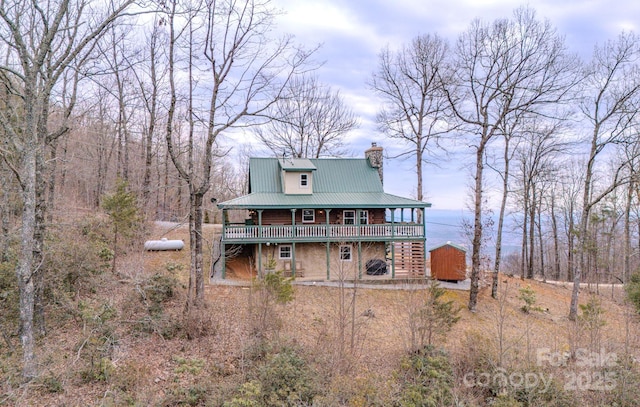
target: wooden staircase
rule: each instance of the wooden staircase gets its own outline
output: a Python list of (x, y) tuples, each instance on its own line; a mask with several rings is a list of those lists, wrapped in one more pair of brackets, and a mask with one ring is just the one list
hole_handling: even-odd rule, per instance
[(423, 277), (425, 274), (425, 246), (423, 242), (394, 242), (394, 250), (396, 275), (406, 275), (409, 277)]

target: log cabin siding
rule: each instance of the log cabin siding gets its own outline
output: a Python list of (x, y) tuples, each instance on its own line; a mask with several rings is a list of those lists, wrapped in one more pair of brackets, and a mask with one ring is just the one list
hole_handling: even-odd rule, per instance
[[(378, 208), (372, 209), (332, 209), (330, 212), (329, 223), (334, 224), (342, 224), (343, 220), (343, 214), (344, 210), (367, 210), (369, 224), (383, 224), (386, 222), (385, 215), (385, 209)], [(262, 214), (262, 225), (291, 225), (291, 210), (287, 209), (278, 209), (276, 210), (265, 210)], [(315, 222), (302, 222), (302, 209), (295, 210), (295, 220), (296, 224), (303, 224), (307, 225), (318, 224), (326, 224), (326, 211), (322, 209), (315, 209)], [(251, 217), (254, 224), (258, 225), (258, 216), (256, 212)]]

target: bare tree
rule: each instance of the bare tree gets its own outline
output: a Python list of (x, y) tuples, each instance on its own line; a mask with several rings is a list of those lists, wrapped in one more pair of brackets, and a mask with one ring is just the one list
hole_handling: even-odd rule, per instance
[(442, 78), (446, 56), (449, 50), (447, 42), (437, 35), (428, 34), (415, 37), (410, 44), (404, 46), (396, 52), (392, 52), (388, 47), (380, 52), (377, 70), (373, 74), (369, 85), (382, 100), (382, 105), (376, 119), (382, 132), (391, 138), (396, 139), (409, 147), (397, 156), (408, 156), (415, 158), (417, 182), (417, 200), (423, 201), (423, 163), (432, 158), (434, 147), (438, 145), (440, 139), (455, 129), (450, 118), (450, 109), (442, 87)]
[[(65, 72), (83, 57), (83, 52), (89, 51), (97, 39), (104, 31), (134, 1), (126, 0), (107, 4), (109, 9), (100, 14), (100, 7), (83, 0), (64, 0), (46, 3), (35, 1), (10, 0), (0, 3), (0, 45), (7, 56), (0, 65), (0, 80), (10, 93), (21, 98), (22, 103), (8, 115), (0, 115), (0, 122), (11, 142), (11, 153), (2, 151), (3, 157), (11, 162), (11, 167), (20, 184), (22, 195), (22, 223), (21, 246), (17, 271), (20, 295), (21, 338), (23, 353), (23, 377), (32, 379), (37, 373), (33, 325), (34, 317), (34, 277), (39, 268), (37, 252), (42, 246), (38, 239), (43, 238), (43, 207), (39, 204), (38, 191), (43, 192), (41, 180), (46, 146), (67, 131), (65, 125), (52, 131), (48, 127), (48, 116), (53, 90)], [(90, 19), (85, 15), (92, 12)]]
[(628, 282), (631, 275), (631, 270), (632, 244), (631, 240), (632, 234), (631, 230), (632, 222), (632, 209), (634, 202), (637, 207), (639, 195), (637, 195), (640, 182), (640, 173), (637, 169), (640, 167), (638, 151), (640, 148), (640, 139), (628, 146), (625, 150), (629, 158), (627, 161), (627, 171), (629, 171), (629, 181), (626, 193), (624, 207), (624, 258), (622, 278), (624, 283)]
[(319, 82), (317, 77), (306, 74), (291, 80), (280, 97), (267, 113), (273, 119), (262, 126), (256, 127), (255, 132), (261, 142), (276, 155), (284, 154), (300, 158), (316, 158), (329, 155), (338, 156), (345, 154), (343, 139), (346, 134), (358, 127), (358, 121), (353, 113), (345, 104), (339, 92)]
[(555, 166), (558, 154), (568, 148), (568, 144), (560, 139), (559, 134), (562, 129), (560, 122), (531, 120), (524, 132), (522, 142), (517, 152), (517, 157), (520, 183), (519, 188), (522, 210), (522, 253), (521, 274), (529, 279), (534, 278), (535, 239), (536, 225), (536, 214), (540, 213), (545, 183), (554, 176)]
[(562, 214), (564, 229), (564, 233), (566, 237), (567, 269), (567, 280), (572, 282), (575, 272), (575, 264), (577, 225), (579, 220), (581, 183), (582, 185), (584, 181), (584, 175), (582, 172), (582, 163), (572, 161), (565, 164), (566, 171), (559, 173), (560, 185), (560, 190)]
[[(170, 157), (182, 179), (187, 183), (190, 198), (189, 209), (191, 265), (187, 306), (201, 304), (204, 299), (204, 281), (202, 231), (204, 194), (209, 190), (217, 137), (237, 127), (246, 126), (249, 119), (262, 116), (281, 97), (288, 82), (301, 68), (308, 58), (308, 53), (294, 48), (289, 37), (274, 42), (266, 36), (273, 23), (274, 12), (265, 2), (254, 0), (239, 3), (230, 0), (218, 1), (207, 0), (201, 4), (185, 5), (186, 10), (179, 10), (175, 2), (170, 4), (167, 13), (169, 36), (169, 78), (170, 94), (166, 130), (166, 140)], [(178, 94), (176, 85), (178, 65), (178, 41), (184, 41), (186, 54), (189, 92), (187, 110), (188, 134), (180, 134), (176, 131)], [(206, 63), (200, 71), (209, 75), (199, 82), (195, 76), (198, 71), (194, 65), (196, 55), (201, 55)], [(177, 149), (177, 140), (186, 136), (186, 160), (182, 160)], [(202, 137), (202, 149), (196, 149), (196, 136)], [(195, 103), (204, 97), (208, 102), (202, 106)], [(193, 98), (197, 91), (199, 98)]]
[(490, 25), (475, 21), (459, 39), (455, 53), (453, 73), (445, 83), (445, 90), (455, 116), (465, 127), (475, 151), (474, 192), (474, 233), (472, 245), (471, 282), (469, 309), (475, 311), (479, 288), (482, 229), (484, 174), (486, 150), (492, 140), (499, 135), (503, 124), (508, 117), (540, 114), (547, 108), (559, 102), (575, 82), (573, 74), (573, 62), (566, 53), (563, 40), (548, 21), (538, 22), (532, 9), (522, 8), (515, 11), (513, 20), (497, 20)]
[(589, 66), (584, 86), (584, 96), (580, 108), (583, 116), (590, 125), (589, 147), (584, 174), (582, 204), (578, 234), (580, 241), (580, 263), (574, 274), (572, 295), (569, 313), (569, 318), (573, 320), (577, 319), (579, 288), (586, 265), (584, 250), (587, 241), (587, 233), (589, 225), (589, 216), (593, 207), (624, 182), (624, 163), (613, 171), (613, 176), (608, 185), (597, 191), (594, 188), (599, 158), (607, 147), (626, 142), (635, 135), (634, 123), (638, 116), (640, 93), (640, 67), (637, 62), (640, 57), (640, 41), (636, 35), (629, 33), (623, 33), (614, 41), (610, 41), (595, 49), (593, 60)]
[(159, 17), (154, 20), (152, 29), (147, 33), (143, 60), (138, 69), (133, 71), (142, 101), (142, 105), (145, 113), (143, 131), (143, 146), (144, 168), (142, 184), (142, 205), (148, 216), (150, 210), (152, 171), (154, 152), (154, 142), (157, 136), (157, 129), (160, 125), (160, 107), (161, 89), (163, 80), (166, 76), (166, 71), (160, 61), (164, 55), (162, 51), (163, 39), (162, 32), (165, 20)]
[(498, 221), (496, 232), (494, 265), (493, 270), (491, 295), (493, 299), (498, 299), (498, 279), (502, 257), (502, 246), (506, 212), (508, 199), (510, 195), (511, 173), (511, 165), (519, 140), (519, 136), (518, 131), (520, 118), (516, 115), (513, 121), (507, 120), (503, 123), (501, 132), (503, 145), (501, 167), (497, 168), (491, 165), (488, 165), (494, 169), (496, 173), (502, 181), (502, 189)]

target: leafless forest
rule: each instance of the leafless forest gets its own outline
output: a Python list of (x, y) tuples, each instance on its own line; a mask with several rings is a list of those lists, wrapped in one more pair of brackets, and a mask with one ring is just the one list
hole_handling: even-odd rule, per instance
[[(48, 255), (60, 231), (98, 213), (106, 213), (115, 226), (113, 257), (126, 242), (126, 223), (157, 220), (183, 221), (189, 224), (189, 258), (185, 308), (200, 309), (206, 301), (203, 224), (223, 222), (213, 200), (222, 201), (246, 192), (245, 158), (251, 153), (247, 140), (257, 140), (271, 153), (303, 157), (341, 156), (359, 121), (335, 89), (317, 80), (316, 44), (298, 44), (292, 36), (274, 37), (273, 10), (268, 1), (136, 2), (132, 0), (58, 0), (49, 2), (10, 0), (0, 3), (0, 175), (0, 246), (3, 280), (0, 302), (14, 301), (15, 313), (0, 320), (3, 336), (18, 335), (8, 326), (18, 325), (24, 378), (38, 377), (37, 341), (46, 335), (47, 282), (55, 272)], [(472, 253), (469, 310), (476, 311), (483, 275), (493, 272), (493, 298), (499, 298), (499, 271), (533, 279), (573, 282), (571, 301), (565, 312), (572, 321), (579, 317), (579, 283), (628, 283), (640, 265), (640, 38), (629, 31), (595, 45), (592, 58), (584, 61), (569, 52), (560, 32), (529, 8), (519, 8), (498, 21), (472, 21), (453, 43), (427, 32), (404, 44), (381, 45), (379, 62), (367, 80), (372, 97), (379, 101), (378, 125), (390, 142), (407, 146), (404, 154), (415, 160), (418, 199), (422, 199), (424, 164), (446, 157), (443, 148), (457, 144), (471, 145), (473, 224), (469, 225)], [(501, 254), (502, 221), (506, 215), (516, 218), (522, 252), (505, 260)], [(138, 218), (126, 220), (117, 209), (105, 209), (104, 198), (133, 197)], [(500, 179), (501, 207), (487, 207), (487, 178)], [(487, 230), (497, 231), (496, 252), (486, 252)], [(498, 224), (489, 224), (489, 212), (497, 215)]]

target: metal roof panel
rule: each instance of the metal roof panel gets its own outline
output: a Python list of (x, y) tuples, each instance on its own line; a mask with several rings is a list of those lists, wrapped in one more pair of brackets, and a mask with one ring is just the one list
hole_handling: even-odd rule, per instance
[(431, 204), (384, 193), (315, 193), (311, 195), (289, 195), (274, 193), (253, 193), (221, 203), (217, 206), (227, 209), (256, 209), (317, 208), (321, 209), (338, 208), (419, 208), (430, 207)]

